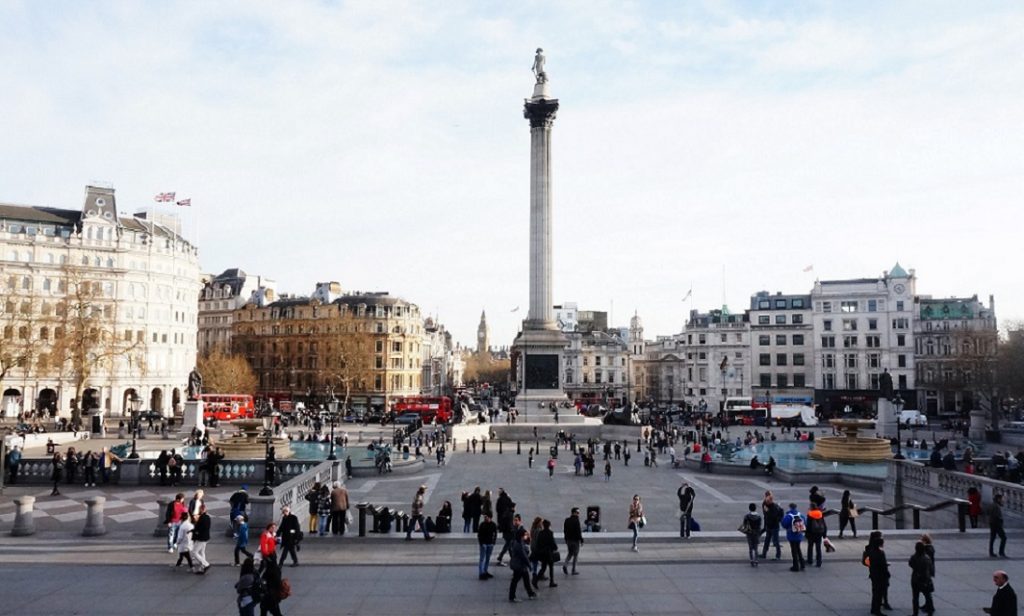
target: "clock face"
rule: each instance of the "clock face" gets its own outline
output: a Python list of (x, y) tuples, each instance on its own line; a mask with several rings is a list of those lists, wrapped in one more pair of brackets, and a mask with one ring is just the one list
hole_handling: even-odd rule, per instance
[(900, 284), (898, 284), (894, 286), (894, 290), (897, 294), (901, 294), (904, 293), (905, 289), (904, 285)]

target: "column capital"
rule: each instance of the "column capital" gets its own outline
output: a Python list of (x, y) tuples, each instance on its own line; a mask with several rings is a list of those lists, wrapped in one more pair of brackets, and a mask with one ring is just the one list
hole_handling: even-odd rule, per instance
[(559, 107), (559, 103), (557, 99), (526, 99), (524, 106), (524, 117), (530, 121), (531, 128), (551, 128)]

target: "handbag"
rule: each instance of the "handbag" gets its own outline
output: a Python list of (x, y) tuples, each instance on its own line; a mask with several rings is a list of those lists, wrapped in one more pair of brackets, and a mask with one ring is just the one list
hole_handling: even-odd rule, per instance
[(850, 518), (855, 518), (859, 516), (859, 512), (855, 506), (851, 506), (848, 510), (848, 514)]
[(639, 527), (641, 528), (645, 527), (647, 523), (646, 516), (641, 515), (639, 522)]
[(559, 550), (555, 549), (551, 554), (551, 562), (554, 563), (560, 562), (562, 559)]
[(749, 523), (745, 518), (743, 522), (737, 529), (741, 534), (748, 535), (751, 533), (751, 528)]

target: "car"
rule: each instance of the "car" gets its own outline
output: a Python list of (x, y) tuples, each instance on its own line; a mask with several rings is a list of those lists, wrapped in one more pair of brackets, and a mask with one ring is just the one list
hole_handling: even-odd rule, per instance
[(157, 423), (165, 417), (159, 411), (153, 410), (147, 410), (145, 411), (141, 411), (138, 416), (139, 421), (147, 421), (152, 420)]
[(927, 425), (927, 417), (919, 411), (915, 410), (904, 410), (900, 412), (899, 421), (901, 424), (909, 426), (923, 426)]
[(423, 424), (421, 416), (417, 413), (413, 412), (407, 412), (399, 415), (395, 420), (395, 424), (398, 426), (404, 426), (407, 430), (407, 432), (413, 432), (420, 429)]

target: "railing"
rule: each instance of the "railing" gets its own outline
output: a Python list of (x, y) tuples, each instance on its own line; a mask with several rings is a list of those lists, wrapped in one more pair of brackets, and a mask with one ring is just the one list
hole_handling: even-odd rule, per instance
[[(285, 506), (296, 509), (296, 504), (301, 502), (315, 483), (330, 485), (334, 481), (340, 479), (344, 471), (339, 461), (326, 460), (318, 463), (312, 463), (310, 468), (273, 488), (273, 496), (250, 496), (250, 532), (257, 535), (262, 532), (264, 527), (272, 521), (278, 521)], [(308, 463), (293, 463), (293, 470), (301, 468)]]
[[(894, 516), (898, 513), (908, 510), (912, 511), (913, 529), (921, 529), (920, 516), (922, 512), (929, 513), (951, 507), (956, 505), (959, 532), (966, 532), (969, 502), (962, 499), (950, 499), (927, 506), (923, 506), (911, 504), (905, 504), (886, 509), (881, 509), (873, 507), (857, 507), (858, 514), (871, 513), (872, 521), (872, 530), (878, 530), (881, 516)], [(839, 515), (839, 510), (829, 509), (824, 512), (824, 516)]]
[(907, 460), (891, 460), (889, 470), (889, 477), (898, 485), (916, 489), (921, 491), (957, 499), (965, 496), (970, 488), (974, 488), (981, 493), (983, 502), (990, 502), (995, 494), (1002, 494), (1004, 512), (1024, 517), (1024, 486), (978, 475), (935, 468)]
[[(124, 459), (112, 465), (109, 483), (123, 485), (160, 485), (162, 480), (154, 459)], [(223, 461), (218, 466), (219, 483), (231, 485), (254, 485), (263, 483), (265, 466), (262, 459)], [(18, 470), (18, 484), (38, 485), (52, 483), (52, 458), (22, 458)], [(276, 478), (281, 482), (303, 474), (318, 466), (322, 460), (278, 460)], [(187, 460), (180, 468), (181, 473), (180, 482), (186, 485), (198, 485), (200, 473), (198, 460)], [(75, 476), (75, 482), (84, 481), (84, 467), (79, 464)], [(68, 483), (68, 470), (65, 466), (61, 483)], [(168, 471), (164, 483), (171, 483), (171, 475)], [(97, 479), (101, 479), (98, 466), (96, 470)]]

